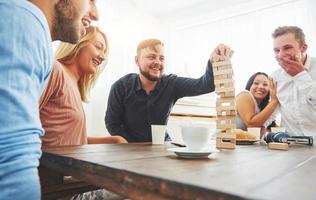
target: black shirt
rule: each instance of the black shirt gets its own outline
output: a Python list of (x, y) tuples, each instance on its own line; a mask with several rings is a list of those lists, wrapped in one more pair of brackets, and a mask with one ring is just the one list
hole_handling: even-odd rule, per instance
[(212, 66), (209, 60), (204, 76), (197, 79), (181, 77), (179, 77), (173, 74), (163, 76), (158, 82), (154, 90), (153, 89), (148, 96), (143, 88), (142, 88), (138, 74), (129, 74), (121, 78), (112, 85), (109, 97), (105, 120), (106, 126), (111, 135), (118, 135), (124, 137), (129, 142), (152, 142), (151, 131), (151, 124), (159, 125), (163, 125), (167, 124), (168, 118), (172, 108), (178, 99), (187, 96), (196, 96), (214, 91), (214, 83)]

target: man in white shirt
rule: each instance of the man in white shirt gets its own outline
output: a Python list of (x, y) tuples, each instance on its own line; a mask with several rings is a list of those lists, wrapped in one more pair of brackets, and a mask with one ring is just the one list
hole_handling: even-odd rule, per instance
[(293, 26), (283, 26), (278, 28), (273, 32), (272, 36), (274, 40), (274, 49), (275, 57), (281, 67), (271, 75), (277, 82), (277, 95), (280, 103), (281, 121), (281, 126), (284, 126), (290, 135), (303, 135), (316, 137), (316, 59), (307, 55), (306, 52), (308, 46), (305, 41), (305, 36), (303, 32), (299, 27)]

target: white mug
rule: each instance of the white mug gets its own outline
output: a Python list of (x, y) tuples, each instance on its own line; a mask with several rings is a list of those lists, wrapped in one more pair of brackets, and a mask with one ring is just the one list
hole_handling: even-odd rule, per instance
[(181, 129), (182, 138), (188, 149), (188, 150), (195, 151), (200, 151), (204, 149), (209, 142), (211, 138), (211, 133), (210, 128), (204, 127), (198, 127), (182, 126)]

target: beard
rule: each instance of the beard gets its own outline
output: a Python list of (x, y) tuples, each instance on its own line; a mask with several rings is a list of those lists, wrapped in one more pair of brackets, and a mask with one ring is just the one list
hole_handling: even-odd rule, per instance
[(74, 12), (75, 8), (71, 5), (70, 1), (67, 0), (63, 1), (59, 1), (55, 6), (55, 18), (53, 23), (53, 27), (52, 36), (53, 40), (61, 40), (61, 41), (70, 43), (75, 44), (78, 42), (81, 37), (80, 28), (80, 21), (75, 21), (76, 18), (78, 18), (77, 13)]
[(155, 81), (159, 81), (162, 77), (162, 73), (159, 77), (150, 75), (150, 73), (148, 72), (143, 71), (140, 67), (139, 70), (140, 68), (140, 73), (149, 80), (155, 82)]

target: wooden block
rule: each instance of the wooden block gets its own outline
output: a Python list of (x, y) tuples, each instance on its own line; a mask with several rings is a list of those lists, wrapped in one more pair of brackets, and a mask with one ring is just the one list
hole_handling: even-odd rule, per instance
[[(216, 112), (219, 113), (226, 112), (226, 114), (223, 115), (227, 116), (225, 115), (231, 115), (227, 113), (236, 113), (235, 112), (235, 107), (223, 107), (217, 106), (216, 108)], [(222, 115), (224, 114), (219, 114)]]
[(227, 125), (231, 125), (231, 124), (235, 125), (236, 121), (236, 117), (234, 116), (217, 116), (216, 119), (216, 125), (223, 125), (223, 126)]
[(234, 81), (232, 79), (231, 82), (221, 83), (215, 83), (215, 87), (220, 88), (230, 88), (235, 89), (234, 85)]
[(222, 93), (235, 91), (235, 89), (233, 88), (215, 88), (215, 92), (218, 94)]
[(282, 143), (270, 142), (272, 143), (268, 143), (268, 147), (269, 149), (284, 150), (288, 150), (289, 145), (287, 144), (289, 143)]
[(214, 80), (215, 85), (221, 83), (227, 83), (234, 82), (234, 80), (230, 78), (226, 78), (228, 79), (220, 79)]
[(229, 69), (232, 69), (232, 66), (230, 65), (223, 65), (221, 66), (217, 66), (213, 67), (213, 71), (217, 71)]
[[(226, 120), (222, 119), (224, 120), (216, 120), (216, 125), (218, 129), (225, 129), (223, 130), (235, 128), (235, 122), (233, 121)], [(224, 117), (228, 117), (230, 116), (226, 116)]]
[(228, 65), (232, 65), (231, 61), (229, 60), (224, 60), (226, 61), (213, 62), (212, 65), (214, 67), (223, 66)]
[(216, 103), (216, 107), (219, 107), (219, 109), (226, 110), (224, 109), (229, 110), (235, 110), (235, 98), (217, 98)]
[(215, 92), (221, 92), (234, 91), (235, 89), (234, 85), (234, 81), (231, 79), (230, 78), (230, 82), (226, 82), (222, 83), (219, 82), (215, 83)]
[(224, 102), (235, 102), (235, 97), (230, 97), (228, 98), (217, 98), (216, 101), (221, 103)]
[(236, 124), (229, 123), (225, 124), (219, 124), (221, 123), (217, 124), (216, 123), (216, 128), (219, 129), (224, 129), (222, 130), (229, 129), (236, 129)]
[(227, 124), (229, 125), (216, 125), (216, 128), (221, 130), (232, 129), (236, 129), (236, 126), (232, 124)]
[(233, 97), (235, 97), (235, 90), (231, 91), (221, 92), (215, 93), (222, 98)]
[(216, 105), (216, 109), (217, 115), (224, 116), (231, 115), (235, 116), (236, 115), (235, 104), (235, 98), (233, 97), (231, 98), (229, 98), (217, 99)]
[(213, 73), (215, 76), (220, 75), (231, 75), (232, 77), (233, 73), (233, 69), (225, 69), (227, 70), (222, 70), (214, 71)]
[(214, 80), (216, 81), (217, 80), (228, 79), (232, 79), (233, 75), (234, 74), (227, 74), (215, 75), (214, 73)]
[(236, 145), (236, 135), (229, 130), (227, 132), (223, 133), (221, 133), (217, 136), (216, 141), (216, 147), (218, 148), (231, 149), (235, 149)]
[(234, 116), (217, 116), (216, 121), (216, 128), (219, 129), (232, 129), (236, 128), (236, 117)]
[(236, 136), (235, 131), (234, 133), (232, 129), (227, 129), (224, 131), (222, 132), (226, 134), (226, 135), (229, 134), (231, 138), (232, 137), (236, 138)]
[(236, 116), (236, 111), (234, 110), (228, 110), (224, 109), (226, 110), (219, 109), (217, 108), (216, 110), (217, 116)]
[(223, 103), (229, 102), (234, 103), (235, 101), (235, 97), (230, 97), (226, 98), (218, 98), (216, 99), (216, 103), (220, 104)]
[(214, 81), (216, 87), (233, 87), (234, 85), (234, 80), (232, 79), (221, 79), (223, 80), (218, 80)]
[(235, 123), (236, 117), (234, 116), (222, 116), (224, 117), (220, 116), (218, 116), (217, 115), (216, 120), (225, 120), (227, 122), (228, 121), (232, 123)]

